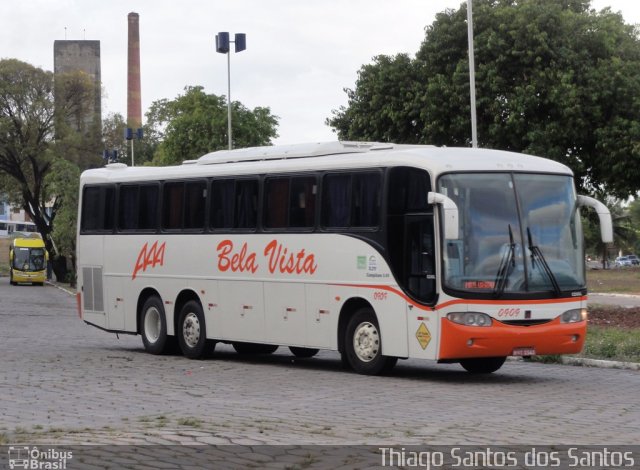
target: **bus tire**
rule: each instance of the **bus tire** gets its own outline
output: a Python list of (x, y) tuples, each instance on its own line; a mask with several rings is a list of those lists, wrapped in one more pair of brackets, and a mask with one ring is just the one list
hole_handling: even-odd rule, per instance
[(507, 357), (486, 357), (484, 358), (473, 358), (460, 360), (460, 363), (463, 368), (470, 373), (477, 374), (488, 374), (497, 371), (504, 363)]
[(344, 346), (342, 353), (342, 362), (349, 365), (354, 371), (360, 374), (371, 375), (376, 375), (390, 371), (397, 362), (397, 357), (382, 356), (380, 329), (375, 314), (371, 308), (366, 307), (360, 309), (350, 318), (345, 330)]
[(167, 334), (166, 318), (162, 301), (156, 296), (151, 296), (145, 302), (142, 309), (140, 321), (140, 330), (144, 346), (146, 351), (152, 354), (157, 355), (165, 353), (169, 349), (170, 343)]
[(184, 356), (191, 359), (198, 359), (207, 358), (212, 356), (215, 348), (215, 341), (206, 338), (206, 324), (204, 314), (200, 303), (194, 300), (189, 300), (182, 308), (179, 315), (177, 336), (180, 347)]
[(263, 354), (271, 354), (278, 349), (278, 345), (262, 344), (257, 343), (239, 342), (233, 342), (233, 347), (238, 354), (248, 355)]
[(289, 348), (291, 352), (295, 357), (300, 358), (310, 358), (316, 355), (319, 351), (319, 349), (300, 347), (295, 347), (291, 346)]

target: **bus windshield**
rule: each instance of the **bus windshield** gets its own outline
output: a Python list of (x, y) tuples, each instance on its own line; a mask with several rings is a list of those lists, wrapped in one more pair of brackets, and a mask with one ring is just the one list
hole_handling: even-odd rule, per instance
[(455, 201), (459, 209), (460, 240), (446, 240), (443, 256), (444, 262), (444, 285), (451, 289), (476, 293), (491, 293), (495, 298), (506, 294), (553, 293), (559, 297), (563, 292), (579, 290), (585, 288), (582, 231), (572, 178), (566, 175), (511, 173), (460, 173), (444, 175), (439, 181), (439, 191)]
[(40, 271), (45, 269), (45, 251), (41, 248), (34, 248), (20, 247), (15, 249), (13, 262), (14, 264), (13, 268), (22, 271)]

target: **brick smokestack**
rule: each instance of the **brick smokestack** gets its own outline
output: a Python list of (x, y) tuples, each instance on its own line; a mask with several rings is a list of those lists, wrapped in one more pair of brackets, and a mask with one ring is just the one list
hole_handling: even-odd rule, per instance
[(141, 101), (140, 59), (139, 19), (139, 14), (132, 12), (128, 14), (128, 65), (127, 108), (127, 122), (128, 126), (134, 129), (140, 128), (142, 124)]

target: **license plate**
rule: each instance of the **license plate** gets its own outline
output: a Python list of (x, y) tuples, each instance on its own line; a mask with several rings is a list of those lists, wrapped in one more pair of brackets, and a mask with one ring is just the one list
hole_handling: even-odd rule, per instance
[(531, 356), (536, 355), (536, 352), (534, 348), (528, 347), (522, 347), (520, 348), (515, 348), (512, 353), (512, 356)]

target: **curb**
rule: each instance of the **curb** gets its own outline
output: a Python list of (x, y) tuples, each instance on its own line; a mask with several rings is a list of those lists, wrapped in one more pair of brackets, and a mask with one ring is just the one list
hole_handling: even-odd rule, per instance
[(45, 281), (45, 284), (47, 284), (52, 286), (68, 294), (73, 296), (77, 294), (76, 293), (61, 286), (55, 282), (51, 281)]
[(616, 297), (627, 298), (640, 299), (640, 295), (634, 294), (611, 293), (606, 293), (590, 292), (589, 291), (588, 296), (605, 296)]

